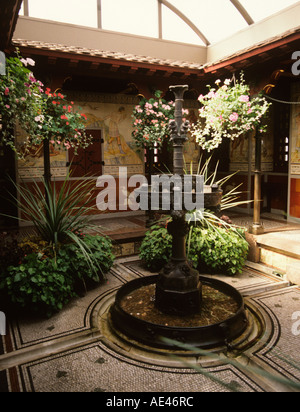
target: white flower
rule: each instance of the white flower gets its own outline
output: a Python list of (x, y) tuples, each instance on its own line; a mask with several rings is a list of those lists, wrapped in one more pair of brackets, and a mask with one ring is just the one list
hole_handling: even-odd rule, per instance
[(226, 79), (224, 82), (225, 85), (228, 86), (230, 85), (231, 81), (230, 79)]
[(44, 116), (42, 115), (38, 115), (40, 116), (36, 116), (34, 120), (37, 122), (42, 122), (40, 123), (44, 122)]
[(27, 65), (34, 66), (35, 66), (35, 61), (30, 58), (24, 59), (23, 58), (20, 60), (25, 67), (29, 66)]
[(35, 61), (30, 58), (27, 58), (27, 63), (31, 66), (35, 66)]

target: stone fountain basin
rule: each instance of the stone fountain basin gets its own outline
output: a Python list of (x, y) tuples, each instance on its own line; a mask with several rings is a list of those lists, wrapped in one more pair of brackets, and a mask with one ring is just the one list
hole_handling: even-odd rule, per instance
[(118, 292), (116, 296), (115, 302), (110, 309), (109, 318), (110, 325), (112, 329), (120, 332), (132, 339), (149, 346), (158, 348), (176, 350), (174, 344), (163, 341), (162, 338), (166, 338), (188, 344), (196, 348), (207, 349), (226, 346), (243, 334), (248, 326), (248, 321), (243, 298), (239, 292), (234, 288), (226, 283), (218, 280), (200, 276), (200, 280), (203, 284), (211, 287), (231, 297), (237, 304), (238, 309), (234, 315), (227, 318), (225, 321), (207, 326), (195, 327), (184, 327), (164, 326), (148, 322), (133, 316), (123, 310), (121, 304), (123, 299), (135, 290), (148, 285), (156, 284), (158, 280), (158, 275), (133, 280), (122, 287)]

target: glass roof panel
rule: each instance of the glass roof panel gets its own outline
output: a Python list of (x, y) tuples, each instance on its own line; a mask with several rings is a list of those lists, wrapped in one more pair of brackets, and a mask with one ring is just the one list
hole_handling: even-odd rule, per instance
[[(151, 37), (158, 37), (158, 4), (156, 0), (106, 0), (102, 0), (102, 28), (104, 29)], [(85, 4), (84, 0), (83, 4)]]
[(33, 0), (29, 0), (29, 16), (47, 20), (52, 20), (60, 22), (75, 24), (90, 27), (97, 27), (97, 0), (53, 0), (49, 1)]
[(233, 34), (238, 31), (248, 26), (247, 23), (241, 15), (229, 0), (183, 0), (169, 0), (169, 2), (184, 13), (199, 29), (206, 37), (210, 43), (214, 43)]
[(259, 21), (272, 15), (290, 6), (299, 2), (298, 0), (240, 0), (240, 3), (246, 8), (248, 12), (255, 21)]
[(168, 7), (163, 6), (162, 11), (162, 35), (163, 39), (168, 40), (186, 43), (198, 45), (204, 45), (204, 43), (196, 33), (178, 16), (174, 12), (167, 8)]
[[(158, 38), (160, 30), (159, 13), (159, 2), (162, 3), (162, 35), (163, 39), (201, 45), (205, 44), (205, 37), (208, 43), (212, 44), (228, 37), (248, 26), (248, 24), (241, 14), (233, 4), (236, 0), (96, 0), (49, 0), (45, 1), (37, 0), (26, 0), (29, 6), (29, 16), (47, 20), (51, 20), (95, 28), (100, 27), (106, 30), (121, 32), (142, 36)], [(290, 6), (300, 2), (299, 0), (239, 0), (240, 4), (244, 7), (252, 19), (257, 22), (278, 12)], [(98, 2), (101, 7), (101, 20), (102, 26), (98, 26)], [(19, 13), (24, 15), (24, 6)]]

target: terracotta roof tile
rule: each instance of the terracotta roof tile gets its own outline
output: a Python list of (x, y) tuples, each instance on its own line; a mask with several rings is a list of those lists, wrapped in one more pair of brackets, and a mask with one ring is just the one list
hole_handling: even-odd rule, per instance
[(149, 56), (144, 56), (108, 51), (104, 51), (74, 46), (68, 46), (64, 45), (31, 40), (13, 39), (13, 44), (18, 47), (25, 47), (67, 53), (89, 56), (93, 56), (106, 59), (110, 59), (118, 61), (124, 61), (158, 66), (175, 68), (204, 72), (208, 69), (221, 63), (225, 63), (231, 59), (241, 57), (247, 53), (253, 51), (258, 50), (273, 43), (275, 48), (277, 42), (288, 37), (300, 33), (300, 26), (296, 28), (272, 38), (271, 38), (247, 48), (236, 52), (222, 58), (216, 61), (203, 64), (193, 62), (165, 59), (161, 59)]
[(132, 54), (127, 54), (118, 52), (104, 51), (73, 46), (68, 46), (60, 44), (56, 44), (38, 41), (18, 39), (13, 39), (13, 44), (18, 47), (27, 47), (45, 50), (57, 51), (65, 53), (73, 53), (81, 55), (87, 55), (100, 57), (131, 62), (152, 64), (158, 66), (165, 66), (182, 68), (196, 70), (200, 70), (203, 66), (192, 62), (169, 60), (171, 59), (161, 59), (148, 56), (140, 56)]

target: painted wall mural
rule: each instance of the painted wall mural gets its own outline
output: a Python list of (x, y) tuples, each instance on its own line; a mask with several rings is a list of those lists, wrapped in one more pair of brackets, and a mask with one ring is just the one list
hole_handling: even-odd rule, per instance
[(294, 83), (292, 90), (292, 102), (299, 102), (299, 105), (292, 105), (291, 131), (291, 167), (290, 171), (291, 175), (300, 175), (300, 83)]
[(290, 217), (300, 218), (300, 82), (298, 82), (293, 84), (292, 91), (292, 102), (299, 102), (299, 105), (293, 105), (291, 111), (291, 143), (290, 141), (291, 149), (290, 174), (291, 178), (290, 183)]
[[(238, 139), (230, 143), (230, 170), (235, 171), (248, 172), (249, 166), (249, 139), (251, 139), (251, 157), (252, 171), (256, 170), (255, 169), (255, 149), (256, 141), (254, 132), (247, 134), (243, 135)], [(262, 134), (261, 139), (262, 143), (261, 162), (261, 170), (264, 172), (273, 172), (274, 146), (274, 132), (273, 127), (272, 116), (271, 115), (268, 127), (267, 132)]]
[[(127, 103), (126, 97), (120, 96), (115, 99), (109, 96), (98, 96), (98, 102), (90, 101), (82, 102), (82, 100), (76, 104), (87, 117), (87, 129), (102, 130), (103, 141), (102, 154), (104, 163), (103, 174), (107, 174), (117, 176), (119, 172), (119, 167), (127, 167), (129, 176), (135, 174), (144, 174), (144, 163), (143, 156), (137, 153), (133, 145), (131, 136), (132, 130), (132, 120), (131, 116), (133, 111), (134, 103)], [(28, 179), (41, 178), (44, 172), (43, 167), (44, 160), (43, 155), (43, 145), (37, 147), (33, 147), (24, 160), (19, 160), (18, 165), (19, 177), (23, 179)], [(66, 176), (68, 169), (66, 166), (69, 159), (68, 152), (57, 145), (50, 145), (50, 150), (51, 172), (52, 176), (57, 178)], [(17, 138), (20, 144), (26, 137), (21, 129), (17, 127)], [(76, 94), (72, 99), (76, 102)]]
[[(29, 180), (43, 177), (44, 173), (44, 161), (43, 148), (42, 144), (37, 146), (32, 146), (28, 154), (27, 153), (23, 160), (18, 160), (17, 165), (18, 170), (19, 178)], [(66, 167), (67, 159), (67, 151), (58, 145), (54, 145), (50, 144), (50, 156), (51, 172), (52, 176), (56, 178), (65, 177), (68, 172), (68, 168)], [(22, 143), (26, 138), (26, 134), (17, 125), (16, 130), (16, 138), (20, 146)]]
[(144, 174), (144, 164), (142, 156), (137, 153), (133, 145), (131, 134), (132, 132), (132, 118), (133, 106), (122, 104), (96, 103), (86, 103), (81, 106), (82, 110), (86, 115), (88, 120), (87, 129), (95, 129), (100, 128), (103, 132), (103, 157), (104, 163), (103, 174), (118, 175), (120, 167), (128, 167), (128, 175), (139, 174)]
[[(102, 95), (79, 93), (68, 94), (68, 100), (75, 101), (75, 106), (83, 113), (87, 116), (87, 129), (94, 130), (101, 130), (102, 138), (102, 162), (103, 160), (102, 174), (118, 176), (120, 167), (127, 167), (128, 172), (128, 176), (136, 174), (144, 174), (145, 167), (144, 162), (144, 154), (137, 151), (132, 140), (132, 115), (134, 107), (137, 103), (137, 99), (133, 96), (117, 95)], [(28, 179), (41, 178), (44, 173), (43, 166), (44, 162), (42, 145), (37, 147), (33, 147), (24, 160), (19, 160), (18, 165), (19, 177), (23, 179)], [(64, 178), (68, 172), (67, 164), (70, 160), (70, 155), (64, 148), (57, 145), (50, 145), (51, 175), (56, 178)], [(200, 154), (200, 148), (190, 133), (189, 139), (184, 148), (185, 161), (188, 168), (192, 164), (197, 171)], [(197, 122), (197, 108), (192, 107), (189, 111), (188, 120), (192, 123)], [(17, 137), (20, 144), (26, 137), (21, 129), (17, 128)]]

